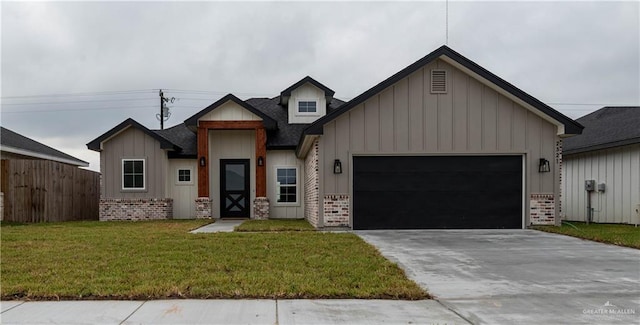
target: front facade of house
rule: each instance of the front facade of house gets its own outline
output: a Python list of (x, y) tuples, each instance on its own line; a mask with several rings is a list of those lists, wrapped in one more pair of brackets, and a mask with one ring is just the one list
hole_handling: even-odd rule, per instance
[(273, 98), (254, 98), (243, 101), (230, 94), (187, 119), (184, 123), (165, 130), (149, 130), (130, 118), (88, 144), (89, 149), (101, 151), (101, 170), (106, 180), (102, 188), (101, 220), (210, 217), (219, 218), (305, 218), (316, 227), (346, 227), (356, 229), (421, 228), (521, 228), (531, 224), (558, 223), (562, 137), (581, 133), (581, 126), (447, 47), (443, 46), (347, 103), (333, 97), (333, 91), (310, 77), (302, 79)]
[[(604, 107), (577, 120), (585, 126), (585, 132), (581, 135), (567, 140), (565, 144), (565, 177), (562, 183), (562, 193), (563, 219), (573, 221), (605, 223), (640, 224), (640, 107)], [(584, 185), (588, 181), (594, 185), (590, 189)]]

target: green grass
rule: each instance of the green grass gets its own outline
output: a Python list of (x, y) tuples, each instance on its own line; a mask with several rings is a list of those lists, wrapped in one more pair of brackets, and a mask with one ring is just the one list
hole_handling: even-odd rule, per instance
[(548, 226), (534, 226), (533, 229), (549, 232), (562, 234), (594, 241), (640, 249), (640, 228), (633, 225), (617, 224), (598, 224), (592, 223), (588, 224), (579, 222), (563, 222), (562, 227)]
[(244, 222), (240, 225), (235, 227), (234, 231), (243, 232), (272, 232), (295, 231), (316, 231), (306, 220), (277, 220), (271, 219), (269, 220), (248, 220)]
[(207, 223), (205, 221), (185, 221), (131, 222), (76, 222), (24, 225), (1, 224), (0, 299), (44, 300), (53, 299), (154, 299), (177, 298), (369, 298), (420, 299), (428, 297), (424, 291), (406, 277), (399, 267), (385, 259), (373, 248), (354, 234), (309, 232), (192, 234), (187, 231)]

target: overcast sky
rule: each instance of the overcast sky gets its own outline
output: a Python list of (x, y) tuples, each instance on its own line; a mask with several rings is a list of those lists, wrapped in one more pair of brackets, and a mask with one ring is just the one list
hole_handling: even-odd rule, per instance
[[(177, 98), (170, 106), (172, 114), (165, 126), (176, 125), (226, 94), (231, 92), (241, 98), (277, 96), (281, 91), (308, 74), (335, 91), (335, 97), (349, 100), (446, 43), (446, 6), (444, 2), (327, 2), (317, 3), (251, 2), (243, 3), (211, 2), (53, 2), (43, 3), (2, 1), (1, 6), (1, 125), (89, 162), (92, 170), (99, 170), (99, 154), (85, 148), (87, 143), (130, 116), (151, 129), (158, 129), (159, 89), (165, 89), (165, 96)], [(448, 46), (571, 118), (577, 118), (606, 105), (640, 105), (640, 4), (636, 2), (450, 2), (448, 6)]]

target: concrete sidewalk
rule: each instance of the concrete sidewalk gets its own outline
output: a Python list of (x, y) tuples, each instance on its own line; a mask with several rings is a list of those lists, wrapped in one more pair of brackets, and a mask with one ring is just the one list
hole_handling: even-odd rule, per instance
[(215, 222), (208, 224), (196, 229), (191, 231), (190, 233), (206, 233), (229, 232), (233, 232), (235, 227), (243, 223), (246, 219), (238, 219), (240, 220), (232, 219), (231, 220), (225, 219), (216, 219)]
[(1, 324), (271, 324), (453, 324), (469, 324), (435, 300), (408, 301), (396, 300), (336, 300), (163, 300), (141, 301), (66, 301), (42, 302), (2, 301), (0, 319)]

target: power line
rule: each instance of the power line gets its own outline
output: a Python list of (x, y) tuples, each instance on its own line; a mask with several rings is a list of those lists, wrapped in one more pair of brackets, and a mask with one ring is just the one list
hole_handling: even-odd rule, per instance
[(33, 110), (11, 111), (2, 111), (2, 114), (6, 114), (27, 113), (33, 113), (52, 112), (75, 111), (93, 111), (106, 110), (127, 109), (131, 109), (152, 108), (156, 108), (158, 107), (149, 105), (147, 106), (135, 106), (117, 107), (113, 107), (93, 108), (89, 109), (85, 108), (73, 109), (63, 109), (41, 110)]
[(52, 105), (59, 104), (82, 103), (102, 102), (125, 101), (136, 101), (151, 100), (151, 98), (134, 98), (130, 99), (112, 99), (94, 100), (72, 101), (65, 101), (47, 102), (25, 103), (2, 103), (1, 106), (26, 105)]
[(148, 89), (144, 90), (134, 90), (112, 91), (93, 92), (75, 93), (69, 93), (47, 94), (26, 95), (20, 96), (4, 96), (0, 97), (0, 99), (7, 99), (30, 98), (53, 97), (62, 97), (85, 96), (93, 96), (114, 95), (125, 94), (142, 93), (146, 93), (153, 92), (153, 89)]

